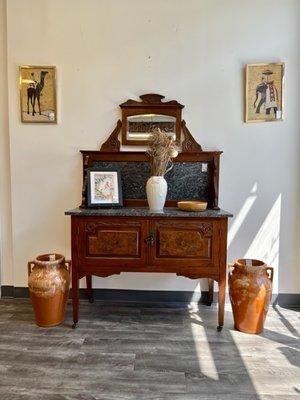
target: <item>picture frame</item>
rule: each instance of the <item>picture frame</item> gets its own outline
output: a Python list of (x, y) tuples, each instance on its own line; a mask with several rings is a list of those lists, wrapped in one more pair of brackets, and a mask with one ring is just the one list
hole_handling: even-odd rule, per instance
[(268, 63), (246, 64), (245, 69), (245, 122), (267, 122), (282, 121), (284, 118), (284, 89), (285, 67), (285, 63), (281, 62), (276, 63)]
[(23, 65), (19, 67), (19, 79), (20, 103), (21, 123), (57, 123), (57, 109), (56, 86), (56, 66), (41, 66)]
[(118, 169), (88, 168), (87, 171), (87, 203), (88, 207), (100, 207), (105, 208), (118, 207), (122, 207), (123, 205), (121, 178), (120, 170)]

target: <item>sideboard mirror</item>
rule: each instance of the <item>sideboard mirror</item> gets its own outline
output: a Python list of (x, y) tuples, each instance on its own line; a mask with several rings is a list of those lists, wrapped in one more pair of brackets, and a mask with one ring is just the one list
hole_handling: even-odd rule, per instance
[(180, 142), (181, 128), (181, 111), (184, 106), (174, 100), (165, 102), (164, 100), (163, 102), (164, 96), (157, 94), (147, 94), (140, 96), (141, 101), (131, 100), (131, 99), (120, 105), (122, 112), (122, 145), (145, 145), (149, 144), (150, 135), (154, 128), (159, 128), (171, 135), (175, 135), (177, 142)]
[(127, 117), (126, 135), (126, 141), (138, 141), (139, 145), (141, 143), (148, 142), (150, 139), (151, 133), (155, 128), (159, 128), (160, 130), (165, 132), (171, 136), (176, 136), (176, 117), (171, 116), (167, 115), (157, 114), (152, 114), (148, 114), (134, 115)]

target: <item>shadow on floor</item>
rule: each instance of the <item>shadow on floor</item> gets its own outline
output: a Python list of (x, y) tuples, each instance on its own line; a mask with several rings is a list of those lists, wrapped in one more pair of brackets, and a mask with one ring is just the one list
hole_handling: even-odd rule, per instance
[[(225, 317), (226, 323), (222, 332), (217, 332), (217, 308), (205, 306), (185, 308), (150, 308), (99, 302), (92, 304), (81, 300), (79, 326), (75, 331), (71, 329), (71, 308), (69, 304), (66, 320), (61, 326), (47, 329), (40, 328), (35, 325), (30, 302), (23, 300), (0, 300), (0, 398), (7, 400), (95, 400), (99, 399), (112, 400), (132, 399), (141, 400), (193, 400), (206, 399), (239, 400), (270, 399), (272, 395), (280, 395), (287, 400), (289, 395), (296, 395), (299, 389), (297, 371), (299, 366), (293, 351), (298, 351), (299, 338), (286, 335), (286, 324), (282, 322), (281, 316), (273, 310), (271, 319), (277, 327), (276, 333), (271, 324), (262, 335), (247, 335), (233, 330), (231, 312), (227, 311)], [(283, 315), (295, 330), (292, 320)]]

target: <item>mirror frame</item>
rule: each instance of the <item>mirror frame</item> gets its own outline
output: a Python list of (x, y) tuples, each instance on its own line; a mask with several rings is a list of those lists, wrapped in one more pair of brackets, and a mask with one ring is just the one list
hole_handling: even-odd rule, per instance
[(157, 114), (175, 117), (176, 121), (175, 127), (176, 141), (180, 143), (181, 136), (182, 114), (183, 105), (179, 103), (175, 100), (164, 102), (161, 101), (166, 97), (158, 94), (146, 94), (140, 96), (141, 101), (132, 100), (130, 99), (120, 105), (122, 113), (122, 145), (131, 145), (135, 146), (148, 145), (150, 140), (132, 140), (127, 138), (127, 117), (132, 116), (146, 114)]

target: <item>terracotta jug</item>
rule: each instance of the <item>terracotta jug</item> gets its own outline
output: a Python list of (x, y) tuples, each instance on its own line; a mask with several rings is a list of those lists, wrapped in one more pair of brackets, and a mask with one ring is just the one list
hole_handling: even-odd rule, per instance
[(70, 280), (70, 270), (71, 262), (65, 260), (64, 256), (59, 254), (44, 254), (39, 256), (33, 261), (28, 262), (28, 285), (37, 325), (44, 327), (49, 327), (58, 325), (64, 320), (66, 305), (68, 299)]
[(263, 262), (258, 260), (244, 259), (237, 259), (234, 264), (232, 273), (229, 273), (229, 292), (233, 313), (235, 329), (247, 333), (259, 333), (263, 331), (264, 324), (271, 298), (272, 292), (273, 268), (268, 266)]

